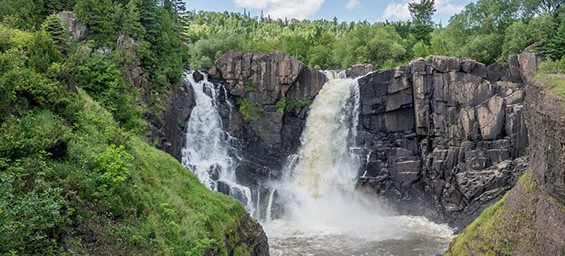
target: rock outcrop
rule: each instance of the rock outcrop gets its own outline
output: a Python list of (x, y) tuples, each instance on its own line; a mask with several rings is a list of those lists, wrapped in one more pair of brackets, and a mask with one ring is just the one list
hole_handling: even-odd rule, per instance
[(551, 95), (545, 90), (536, 85), (532, 85), (527, 88), (526, 122), (528, 126), (531, 140), (530, 149), (530, 163), (536, 179), (545, 192), (561, 203), (565, 205), (565, 100), (559, 98)]
[[(565, 229), (565, 142), (565, 100), (552, 95), (544, 85), (542, 79), (531, 80), (527, 79), (531, 72), (524, 72), (528, 85), (525, 90), (524, 119), (528, 128), (530, 143), (529, 158), (530, 168), (519, 180), (518, 184), (501, 200), (487, 210), (465, 230), (453, 240), (446, 255), (485, 255), (495, 253), (501, 255), (562, 255), (565, 251), (565, 240), (563, 236)], [(533, 69), (532, 58), (522, 58), (522, 64), (528, 64), (530, 71)]]
[(81, 41), (85, 39), (88, 35), (88, 29), (86, 25), (78, 22), (76, 16), (73, 12), (69, 11), (63, 11), (58, 14), (59, 18), (63, 24), (67, 27), (69, 34), (70, 38), (74, 40), (75, 41)]
[(359, 79), (361, 100), (361, 107), (358, 143), (364, 150), (366, 159), (359, 183), (360, 187), (369, 187), (379, 194), (400, 206), (400, 211), (412, 214), (421, 214), (459, 226), (467, 224), (488, 204), (502, 195), (513, 186), (527, 164), (524, 158), (528, 142), (527, 131), (523, 119), (524, 86), (520, 63), (505, 70), (495, 65), (487, 67), (483, 64), (467, 59), (432, 56), (425, 59), (414, 60), (407, 66), (375, 72)]
[(238, 170), (238, 181), (247, 186), (256, 186), (260, 180), (278, 177), (288, 155), (296, 152), (300, 144), (300, 138), (305, 122), (307, 107), (327, 80), (323, 73), (310, 69), (299, 61), (285, 54), (279, 52), (265, 53), (249, 53), (229, 52), (217, 60), (216, 65), (209, 73), (211, 79), (225, 81), (228, 96), (240, 111), (234, 111), (230, 117), (224, 120), (229, 134), (239, 139), (238, 148), (243, 160), (240, 164)]

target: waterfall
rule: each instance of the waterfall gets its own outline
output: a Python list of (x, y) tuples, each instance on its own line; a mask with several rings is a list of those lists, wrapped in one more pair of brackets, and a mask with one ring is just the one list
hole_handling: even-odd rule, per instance
[[(230, 141), (234, 139), (224, 130), (220, 110), (223, 102), (230, 112), (233, 106), (227, 98), (225, 88), (220, 84), (215, 84), (208, 81), (205, 74), (203, 80), (196, 82), (193, 77), (193, 72), (199, 71), (186, 71), (183, 77), (185, 83), (190, 85), (194, 92), (195, 104), (188, 122), (185, 141), (185, 146), (182, 151), (182, 163), (194, 172), (198, 177), (209, 189), (218, 191), (227, 194), (240, 200), (246, 206), (246, 210), (252, 215), (255, 209), (252, 199), (250, 188), (237, 184), (236, 180), (235, 171), (237, 167), (236, 163), (230, 155), (238, 155), (232, 147)], [(223, 91), (224, 98), (221, 96)]]
[(406, 216), (394, 216), (374, 195), (366, 196), (355, 189), (361, 162), (355, 145), (359, 111), (359, 92), (357, 80), (343, 78), (339, 73), (326, 73), (330, 79), (322, 88), (310, 107), (305, 128), (301, 137), (301, 146), (298, 153), (289, 156), (280, 180), (257, 185), (253, 198), (249, 187), (237, 184), (235, 172), (240, 156), (233, 146), (235, 141), (225, 130), (222, 117), (229, 118), (233, 107), (222, 84), (209, 83), (205, 75), (203, 81), (195, 82), (191, 71), (184, 74), (184, 80), (194, 91), (195, 105), (187, 125), (186, 144), (182, 152), (182, 163), (193, 171), (208, 188), (233, 196), (243, 202), (248, 212), (261, 220), (270, 242), (271, 255), (426, 255), (441, 254), (451, 240), (452, 232), (448, 226), (435, 224), (422, 217)]
[(335, 190), (342, 190), (353, 191), (360, 164), (358, 156), (351, 152), (350, 148), (354, 145), (357, 128), (359, 104), (359, 92), (356, 80), (350, 79), (331, 79), (322, 89), (311, 107), (304, 132), (301, 139), (302, 146), (299, 152), (297, 165), (293, 168), (294, 183), (309, 192), (312, 197), (317, 198)]
[(357, 80), (340, 78), (339, 74), (327, 72), (329, 80), (322, 88), (310, 107), (298, 154), (289, 156), (285, 167), (282, 181), (270, 185), (277, 190), (284, 211), (280, 219), (268, 219), (263, 224), (269, 238), (272, 255), (429, 255), (443, 252), (451, 237), (451, 230), (445, 225), (434, 224), (422, 217), (404, 216), (396, 216), (390, 211), (374, 196), (367, 196), (355, 189), (361, 163), (355, 145), (359, 111), (359, 90)]

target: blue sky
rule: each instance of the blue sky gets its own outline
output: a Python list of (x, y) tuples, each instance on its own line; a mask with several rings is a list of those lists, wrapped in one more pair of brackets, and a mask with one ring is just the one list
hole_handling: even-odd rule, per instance
[[(381, 1), (377, 0), (185, 0), (188, 10), (225, 11), (243, 12), (244, 8), (251, 12), (252, 16), (259, 16), (262, 9), (266, 15), (268, 14), (274, 18), (285, 18), (283, 17), (302, 19), (326, 19), (330, 20), (337, 16), (339, 21), (361, 21), (366, 20), (370, 22), (389, 20), (406, 20), (410, 18), (409, 12), (407, 7), (409, 2), (413, 2), (416, 0), (385, 0)], [(437, 11), (434, 17), (434, 21), (446, 25), (451, 16), (461, 11), (466, 4), (475, 1), (467, 0), (436, 0), (436, 7)]]

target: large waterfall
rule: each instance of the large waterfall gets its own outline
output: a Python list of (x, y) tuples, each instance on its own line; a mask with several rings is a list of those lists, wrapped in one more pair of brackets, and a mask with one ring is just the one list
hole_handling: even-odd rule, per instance
[(263, 224), (269, 237), (272, 255), (434, 255), (443, 251), (447, 246), (451, 237), (451, 231), (447, 225), (437, 225), (421, 217), (395, 216), (384, 207), (382, 202), (354, 190), (361, 161), (356, 153), (355, 141), (359, 111), (359, 92), (357, 80), (340, 78), (328, 80), (312, 104), (301, 140), (302, 145), (297, 156), (290, 156), (285, 179), (278, 184), (272, 184), (279, 192), (284, 210), (282, 218), (274, 220), (268, 220)]
[[(224, 131), (219, 105), (230, 105), (222, 85), (215, 85), (205, 80), (195, 82), (189, 72), (184, 79), (193, 87), (196, 103), (188, 123), (185, 147), (183, 151), (183, 164), (192, 169), (209, 188), (234, 196), (243, 202), (250, 214), (260, 218), (269, 238), (272, 255), (434, 255), (446, 248), (451, 238), (452, 231), (445, 225), (434, 224), (422, 217), (396, 216), (385, 208), (380, 201), (355, 190), (360, 161), (355, 143), (359, 111), (359, 91), (357, 81), (352, 79), (330, 79), (321, 90), (311, 106), (301, 140), (301, 147), (298, 153), (290, 156), (281, 180), (270, 182), (264, 194), (265, 186), (256, 189), (256, 195), (253, 203), (250, 188), (236, 184), (235, 176), (237, 152), (231, 146), (232, 137)], [(265, 209), (259, 212), (261, 200), (267, 202)], [(276, 203), (278, 211), (277, 218), (271, 218)]]

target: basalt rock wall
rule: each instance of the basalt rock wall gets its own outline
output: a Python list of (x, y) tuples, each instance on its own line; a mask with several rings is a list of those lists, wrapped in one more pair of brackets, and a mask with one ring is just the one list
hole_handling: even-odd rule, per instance
[[(239, 183), (251, 187), (255, 187), (265, 180), (278, 178), (288, 155), (295, 153), (300, 145), (300, 137), (305, 124), (307, 108), (327, 80), (326, 76), (320, 72), (309, 68), (299, 61), (285, 54), (276, 51), (269, 53), (249, 53), (229, 52), (216, 61), (216, 67), (209, 71), (210, 78), (225, 83), (228, 96), (235, 104), (235, 109), (229, 117), (224, 119), (225, 128), (231, 136), (238, 138), (240, 158), (241, 162), (236, 172)], [(254, 118), (251, 114), (257, 114)]]
[(364, 151), (364, 166), (359, 179), (359, 186), (373, 191), (397, 206), (401, 212), (411, 214), (422, 214), (437, 220), (446, 221), (455, 226), (464, 226), (474, 218), (481, 210), (514, 186), (518, 177), (527, 166), (526, 156), (529, 136), (524, 122), (525, 76), (536, 65), (537, 57), (529, 53), (509, 58), (509, 65), (506, 69), (496, 65), (486, 66), (473, 60), (434, 56), (415, 60), (406, 66), (371, 73), (359, 79), (361, 104), (358, 144)]

